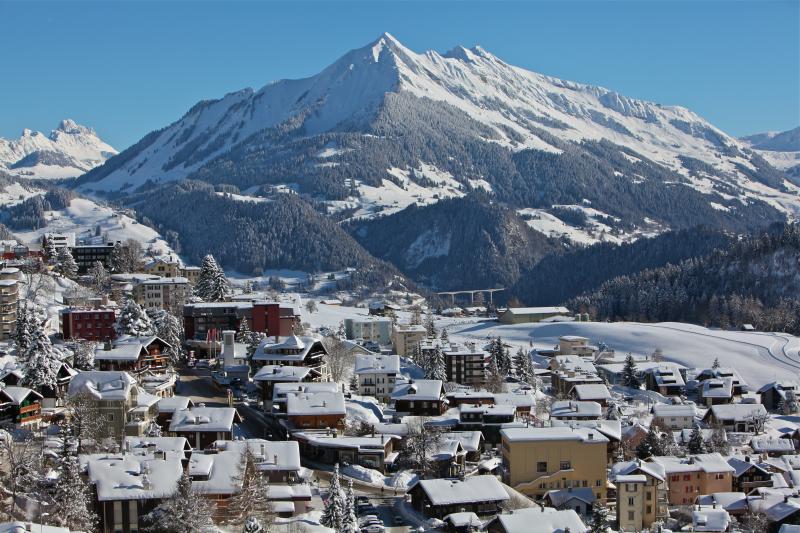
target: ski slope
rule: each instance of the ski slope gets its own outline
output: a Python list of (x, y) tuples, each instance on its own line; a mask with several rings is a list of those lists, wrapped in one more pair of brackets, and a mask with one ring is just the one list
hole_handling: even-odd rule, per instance
[(589, 338), (591, 343), (603, 342), (619, 353), (630, 353), (643, 356), (651, 354), (658, 348), (662, 350), (664, 358), (691, 367), (708, 368), (717, 357), (722, 365), (735, 368), (753, 389), (777, 379), (795, 379), (800, 370), (800, 338), (788, 334), (715, 330), (685, 323), (659, 323), (651, 324), (624, 322), (611, 323), (593, 322), (561, 322), (530, 324), (502, 325), (494, 320), (449, 326), (448, 332), (451, 339), (464, 340), (484, 340), (488, 337), (500, 336), (509, 343), (528, 347), (532, 341), (535, 348), (551, 348), (558, 343), (558, 338), (563, 335), (579, 335)]

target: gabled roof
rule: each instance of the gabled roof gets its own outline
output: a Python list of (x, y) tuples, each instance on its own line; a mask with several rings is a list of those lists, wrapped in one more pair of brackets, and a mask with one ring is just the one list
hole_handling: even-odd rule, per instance
[(552, 403), (549, 415), (553, 418), (584, 417), (599, 418), (602, 414), (602, 407), (599, 403), (592, 401), (559, 400)]
[(8, 386), (0, 388), (0, 403), (4, 403), (1, 400), (5, 397), (10, 402), (15, 405), (19, 405), (20, 404), (32, 395), (34, 401), (40, 400), (44, 397), (36, 391), (26, 387), (14, 386)]
[(700, 532), (723, 532), (727, 531), (730, 523), (730, 517), (727, 511), (720, 509), (708, 508), (692, 511), (693, 531)]
[(580, 441), (584, 443), (606, 443), (610, 441), (605, 436), (598, 431), (590, 429), (581, 428), (559, 427), (524, 427), (522, 428), (508, 428), (501, 430), (502, 437), (511, 442), (561, 441)]
[(507, 514), (500, 514), (495, 518), (505, 533), (567, 533), (585, 533), (590, 530), (582, 521), (579, 515), (573, 510), (558, 510), (551, 508), (541, 508), (536, 506), (528, 508), (517, 509)]
[(135, 380), (129, 373), (122, 371), (83, 371), (74, 376), (69, 385), (68, 392), (68, 396), (72, 397), (82, 393), (86, 393), (100, 400), (124, 400), (128, 398), (132, 389), (137, 385)]
[(722, 404), (712, 405), (704, 416), (709, 417), (713, 414), (715, 419), (722, 420), (746, 421), (755, 416), (767, 415), (767, 412), (763, 404), (753, 404), (736, 403), (732, 404)]
[(762, 436), (758, 437), (753, 437), (750, 442), (751, 448), (757, 453), (781, 452), (792, 453), (795, 451), (794, 443), (793, 439), (787, 438), (778, 438)]
[(193, 405), (193, 403), (190, 397), (176, 395), (176, 396), (161, 398), (158, 402), (158, 409), (159, 413), (174, 413), (174, 412), (187, 409)]
[(697, 407), (693, 404), (655, 404), (652, 409), (653, 414), (658, 417), (693, 417), (697, 416)]
[(544, 497), (547, 501), (548, 499), (552, 505), (557, 508), (561, 507), (574, 499), (580, 500), (590, 505), (597, 499), (592, 488), (572, 488), (547, 491)]
[(551, 314), (567, 314), (570, 312), (566, 307), (560, 306), (554, 307), (531, 307), (509, 308), (505, 311), (512, 315), (528, 315)]
[(165, 458), (156, 458), (151, 454), (145, 455), (121, 454), (123, 455), (98, 454), (81, 457), (81, 462), (87, 464), (88, 479), (96, 486), (97, 500), (102, 501), (160, 499), (172, 495), (183, 470), (181, 462), (182, 453), (167, 453)]
[(194, 407), (186, 410), (176, 411), (173, 415), (169, 430), (171, 432), (225, 432), (232, 431), (234, 422), (241, 420), (235, 408), (219, 407)]
[(299, 382), (306, 378), (312, 370), (310, 367), (300, 366), (274, 365), (265, 365), (259, 369), (252, 379), (254, 381), (270, 381), (293, 382)]
[(436, 380), (420, 379), (401, 384), (396, 384), (390, 398), (395, 401), (404, 400), (438, 401), (442, 397), (443, 391), (443, 384), (441, 380)]
[(148, 437), (124, 436), (123, 447), (127, 452), (139, 455), (153, 454), (155, 450), (168, 452), (183, 453), (191, 450), (188, 440), (184, 437), (169, 437), (165, 436), (157, 437)]
[(255, 456), (257, 468), (261, 471), (300, 471), (301, 465), (299, 443), (293, 440), (287, 441), (270, 441), (262, 439), (248, 439), (235, 441), (225, 440), (214, 441), (212, 447), (218, 450), (237, 451), (243, 454), (246, 444)]
[(254, 353), (252, 359), (256, 361), (293, 361), (291, 362), (303, 361), (308, 355), (313, 346), (317, 346), (324, 351), (324, 347), (318, 339), (311, 337), (298, 337), (293, 335), (281, 342), (275, 343), (266, 338), (259, 344)]
[(382, 374), (391, 373), (400, 374), (400, 362), (399, 355), (357, 355), (354, 370), (355, 374)]
[(303, 393), (287, 396), (286, 411), (287, 416), (324, 415), (346, 415), (344, 396), (342, 392), (319, 392), (315, 393)]
[(469, 477), (463, 480), (453, 479), (432, 479), (420, 480), (416, 484), (426, 495), (433, 506), (454, 505), (472, 503), (505, 501), (509, 499), (509, 495), (498, 480), (493, 475), (478, 475)]
[(736, 470), (718, 453), (709, 453), (705, 454), (699, 454), (687, 457), (663, 456), (658, 456), (651, 458), (652, 462), (658, 463), (664, 467), (666, 474), (689, 472), (724, 473), (728, 472), (732, 473)]
[(696, 502), (698, 505), (709, 506), (717, 505), (729, 512), (734, 511), (745, 511), (748, 509), (747, 496), (742, 492), (719, 492), (710, 494), (697, 496)]
[(604, 384), (580, 384), (573, 387), (573, 390), (579, 400), (607, 400), (611, 399), (611, 395), (606, 385)]
[(664, 466), (656, 462), (647, 462), (639, 460), (634, 460), (616, 463), (611, 467), (611, 478), (617, 478), (620, 476), (625, 476), (639, 474), (648, 475), (660, 481), (666, 481), (666, 472)]

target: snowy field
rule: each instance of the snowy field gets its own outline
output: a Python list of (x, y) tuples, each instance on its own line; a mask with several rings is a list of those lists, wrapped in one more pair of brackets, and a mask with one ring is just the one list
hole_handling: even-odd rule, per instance
[(789, 334), (713, 330), (689, 324), (677, 323), (660, 323), (652, 324), (621, 322), (615, 323), (593, 322), (560, 322), (536, 324), (503, 325), (492, 321), (476, 322), (449, 326), (448, 331), (451, 339), (480, 341), (492, 337), (501, 336), (504, 341), (521, 346), (533, 346), (537, 348), (553, 348), (561, 335), (579, 335), (589, 338), (591, 343), (603, 342), (619, 353), (630, 353), (643, 356), (652, 354), (656, 349), (662, 349), (664, 359), (678, 362), (689, 367), (710, 367), (717, 356), (722, 365), (736, 368), (753, 389), (777, 379), (796, 376), (800, 368), (800, 339)]

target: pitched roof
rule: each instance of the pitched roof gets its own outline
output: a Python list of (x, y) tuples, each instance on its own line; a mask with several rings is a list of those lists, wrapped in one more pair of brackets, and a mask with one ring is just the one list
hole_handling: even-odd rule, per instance
[(560, 441), (563, 440), (571, 440), (580, 441), (586, 443), (607, 443), (608, 439), (598, 431), (590, 429), (581, 428), (559, 427), (523, 427), (519, 428), (508, 428), (501, 430), (502, 436), (510, 442)]
[(356, 374), (393, 373), (397, 374), (400, 373), (400, 362), (399, 355), (357, 355), (354, 370)]
[(303, 393), (287, 396), (286, 411), (287, 416), (320, 415), (340, 415), (344, 416), (346, 412), (344, 396), (341, 392), (319, 392), (315, 393)]
[(436, 380), (420, 379), (401, 384), (396, 384), (391, 395), (392, 400), (419, 400), (436, 401), (440, 399), (443, 391), (443, 385), (441, 380)]
[(574, 392), (579, 400), (607, 400), (611, 398), (610, 392), (605, 384), (580, 384), (573, 387)]
[(176, 411), (173, 415), (169, 430), (171, 432), (226, 432), (232, 430), (234, 422), (240, 419), (235, 408), (219, 407), (194, 407), (186, 410)]
[(736, 403), (732, 404), (719, 404), (711, 406), (706, 415), (708, 417), (711, 413), (717, 420), (724, 420), (745, 421), (755, 416), (767, 415), (767, 412), (763, 404), (753, 404)]
[(433, 479), (419, 480), (417, 484), (434, 506), (463, 504), (468, 503), (502, 501), (508, 500), (509, 496), (499, 481), (493, 475), (479, 475), (465, 478), (464, 480), (452, 479)]
[(529, 508), (517, 509), (507, 514), (500, 514), (496, 518), (505, 533), (564, 533), (568, 531), (572, 533), (585, 533), (589, 530), (574, 510), (558, 510), (551, 508), (541, 508), (537, 506)]
[(44, 397), (38, 392), (26, 387), (14, 386), (8, 386), (0, 388), (0, 397), (6, 396), (13, 405), (18, 405), (31, 395), (34, 395), (34, 400), (40, 400)]
[(577, 488), (572, 488), (548, 491), (545, 495), (545, 499), (549, 499), (553, 506), (557, 508), (566, 504), (573, 499), (577, 499), (591, 505), (596, 499), (595, 495), (592, 488)]
[(183, 470), (181, 460), (183, 453), (179, 453), (167, 453), (165, 458), (156, 459), (152, 454), (144, 455), (125, 454), (121, 455), (98, 454), (90, 456), (82, 456), (82, 462), (86, 462), (89, 480), (95, 485), (98, 501), (158, 499), (168, 497), (173, 493)]
[(126, 400), (130, 394), (132, 388), (136, 386), (136, 381), (131, 375), (123, 371), (84, 371), (78, 373), (70, 382), (67, 395), (71, 397), (83, 393), (87, 393), (97, 399), (104, 400)]
[(697, 410), (695, 404), (655, 404), (652, 410), (654, 415), (658, 417), (693, 417), (697, 415)]

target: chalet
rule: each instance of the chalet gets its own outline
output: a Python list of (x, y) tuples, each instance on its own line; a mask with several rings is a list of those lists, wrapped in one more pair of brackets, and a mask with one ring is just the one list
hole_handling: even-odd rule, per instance
[(62, 407), (64, 403), (69, 385), (74, 376), (78, 374), (69, 364), (63, 361), (58, 361), (56, 371), (56, 387), (44, 386), (38, 391), (42, 394), (42, 407), (45, 409), (57, 407)]
[(743, 457), (730, 457), (727, 461), (730, 466), (734, 469), (733, 476), (733, 491), (748, 493), (759, 487), (772, 487), (772, 473), (769, 465), (756, 461), (757, 457), (745, 456)]
[(483, 405), (491, 405), (495, 403), (496, 394), (483, 390), (476, 391), (472, 389), (456, 389), (446, 393), (446, 398), (449, 407), (459, 407), (463, 404), (470, 405), (474, 405), (478, 404)]
[(346, 414), (344, 395), (340, 392), (317, 392), (315, 393), (301, 393), (287, 395), (286, 406), (286, 418), (290, 428), (299, 430), (312, 429), (338, 428), (343, 425)]
[(605, 384), (581, 384), (573, 387), (571, 394), (577, 401), (593, 401), (598, 403), (602, 406), (606, 406), (611, 398), (610, 392)]
[(565, 307), (531, 307), (527, 308), (510, 308), (499, 314), (498, 320), (502, 323), (507, 324), (513, 324), (539, 322), (545, 319), (556, 317), (565, 316), (569, 315), (569, 310)]
[(516, 421), (516, 406), (512, 405), (483, 405), (479, 404), (471, 405), (466, 405), (462, 404), (459, 408), (459, 417), (458, 430), (482, 432), (486, 441), (492, 444), (498, 444), (500, 441), (500, 432), (503, 428), (508, 427)]
[(795, 444), (792, 439), (761, 436), (759, 437), (753, 437), (750, 441), (750, 446), (756, 454), (764, 454), (771, 457), (775, 457), (785, 455), (790, 455), (795, 453)]
[(480, 530), (484, 522), (474, 513), (470, 512), (457, 512), (449, 514), (443, 518), (444, 525), (443, 528), (448, 533), (469, 533)]
[(703, 421), (710, 425), (720, 425), (728, 431), (743, 432), (755, 432), (761, 429), (764, 419), (769, 416), (763, 404), (745, 404), (741, 403), (739, 404), (731, 404), (713, 405), (705, 414)]
[(36, 391), (25, 387), (15, 386), (7, 386), (0, 389), (0, 426), (5, 426), (23, 429), (34, 429), (39, 427), (41, 420), (41, 409), (42, 395)]
[(705, 380), (700, 383), (699, 396), (702, 402), (708, 406), (732, 403), (734, 398), (734, 382), (733, 378), (727, 377), (725, 378), (710, 378)]
[(107, 341), (95, 349), (95, 365), (99, 370), (108, 371), (118, 371), (139, 372), (147, 369), (154, 370), (162, 370), (166, 368), (169, 362), (166, 353), (169, 346), (165, 341), (156, 336), (131, 336), (125, 335), (113, 341)]
[(378, 470), (385, 473), (394, 462), (398, 455), (396, 449), (399, 443), (399, 437), (394, 435), (380, 434), (372, 436), (337, 436), (335, 432), (301, 431), (292, 434), (291, 438), (299, 444), (301, 456), (311, 461), (332, 465), (338, 463), (356, 464), (368, 468)]
[(268, 411), (272, 409), (272, 399), (275, 385), (279, 383), (304, 383), (312, 381), (312, 371), (311, 367), (297, 366), (271, 365), (263, 365), (252, 378), (253, 382), (259, 386), (260, 390), (262, 405), (264, 410)]
[(480, 461), (482, 452), (484, 448), (485, 440), (481, 431), (451, 431), (446, 434), (447, 439), (457, 440), (460, 444), (464, 452), (466, 461), (475, 462)]
[(697, 532), (721, 533), (729, 531), (731, 520), (728, 512), (723, 509), (715, 508), (700, 507), (692, 511), (692, 521), (691, 530)]
[(429, 457), (431, 465), (431, 477), (444, 478), (450, 478), (462, 476), (465, 472), (466, 458), (466, 452), (461, 443), (461, 439), (455, 438), (451, 438), (446, 434), (429, 453)]
[(798, 384), (792, 381), (776, 381), (763, 385), (758, 391), (762, 402), (768, 411), (777, 411), (788, 408), (788, 404), (797, 402)]
[(657, 425), (662, 428), (669, 430), (673, 430), (691, 429), (696, 425), (697, 410), (694, 404), (655, 404), (652, 409), (653, 419), (652, 423)]
[(697, 375), (696, 379), (701, 382), (710, 379), (723, 379), (730, 378), (732, 381), (732, 387), (733, 395), (740, 396), (748, 391), (748, 385), (746, 381), (741, 378), (733, 368), (724, 367), (720, 367), (715, 369), (704, 369)]
[(103, 436), (115, 438), (118, 442), (125, 435), (140, 435), (149, 426), (149, 422), (156, 418), (158, 398), (141, 390), (132, 376), (126, 372), (118, 371), (84, 371), (77, 374), (70, 383), (67, 394), (68, 398), (80, 398), (92, 403), (106, 422)]
[(81, 462), (85, 467), (89, 483), (94, 486), (94, 506), (100, 520), (100, 530), (104, 533), (134, 533), (142, 530), (141, 518), (174, 493), (175, 487), (183, 471), (182, 461), (184, 458), (182, 453), (148, 452), (113, 454), (97, 454), (80, 457)]
[(177, 374), (173, 371), (169, 369), (164, 371), (147, 369), (139, 373), (136, 377), (139, 384), (145, 391), (158, 397), (165, 398), (173, 396), (177, 380)]
[(742, 492), (722, 492), (703, 495), (696, 497), (695, 503), (698, 507), (707, 508), (719, 508), (723, 509), (733, 516), (746, 515), (749, 511), (749, 503), (747, 495)]
[(502, 484), (492, 475), (477, 475), (460, 480), (440, 479), (427, 479), (419, 481), (408, 490), (413, 508), (427, 517), (442, 518), (447, 515), (456, 512), (472, 512), (480, 516), (497, 514), (500, 510), (500, 505), (510, 499)]
[(386, 403), (389, 399), (397, 378), (400, 374), (400, 362), (399, 355), (361, 355), (356, 356), (354, 372), (358, 380), (358, 394), (373, 396)]
[(270, 342), (266, 339), (259, 344), (251, 359), (254, 367), (259, 368), (266, 365), (273, 365), (307, 367), (311, 369), (311, 381), (323, 381), (327, 376), (327, 367), (325, 362), (326, 350), (321, 341), (312, 337), (300, 337), (292, 335), (281, 342), (276, 343)]
[(490, 521), (486, 527), (487, 533), (553, 533), (557, 532), (586, 533), (591, 531), (583, 522), (578, 514), (573, 510), (558, 510), (548, 507), (542, 508), (535, 506), (527, 508), (517, 509), (512, 512), (498, 515)]
[(391, 395), (391, 400), (394, 404), (396, 413), (420, 416), (439, 416), (444, 412), (446, 403), (442, 380), (410, 380), (406, 383), (396, 385)]
[(175, 436), (185, 437), (195, 450), (201, 450), (209, 446), (218, 440), (231, 440), (233, 436), (235, 423), (241, 422), (241, 418), (235, 408), (215, 407), (193, 407), (188, 409), (174, 412), (170, 423), (169, 432)]
[(604, 385), (603, 379), (599, 377), (596, 373), (578, 370), (558, 370), (552, 372), (551, 379), (552, 386), (556, 393), (562, 395), (569, 395), (576, 386), (583, 385)]
[(552, 403), (550, 411), (550, 418), (560, 420), (599, 420), (602, 416), (602, 407), (598, 402), (588, 401), (560, 400)]
[(681, 366), (670, 363), (659, 363), (657, 366), (649, 368), (644, 372), (646, 388), (659, 393), (664, 396), (679, 396), (684, 393), (685, 385), (684, 377), (681, 373)]
[(580, 515), (586, 517), (591, 515), (591, 508), (596, 499), (592, 488), (570, 487), (566, 489), (551, 490), (545, 493), (543, 500), (545, 505), (560, 510), (571, 509)]

